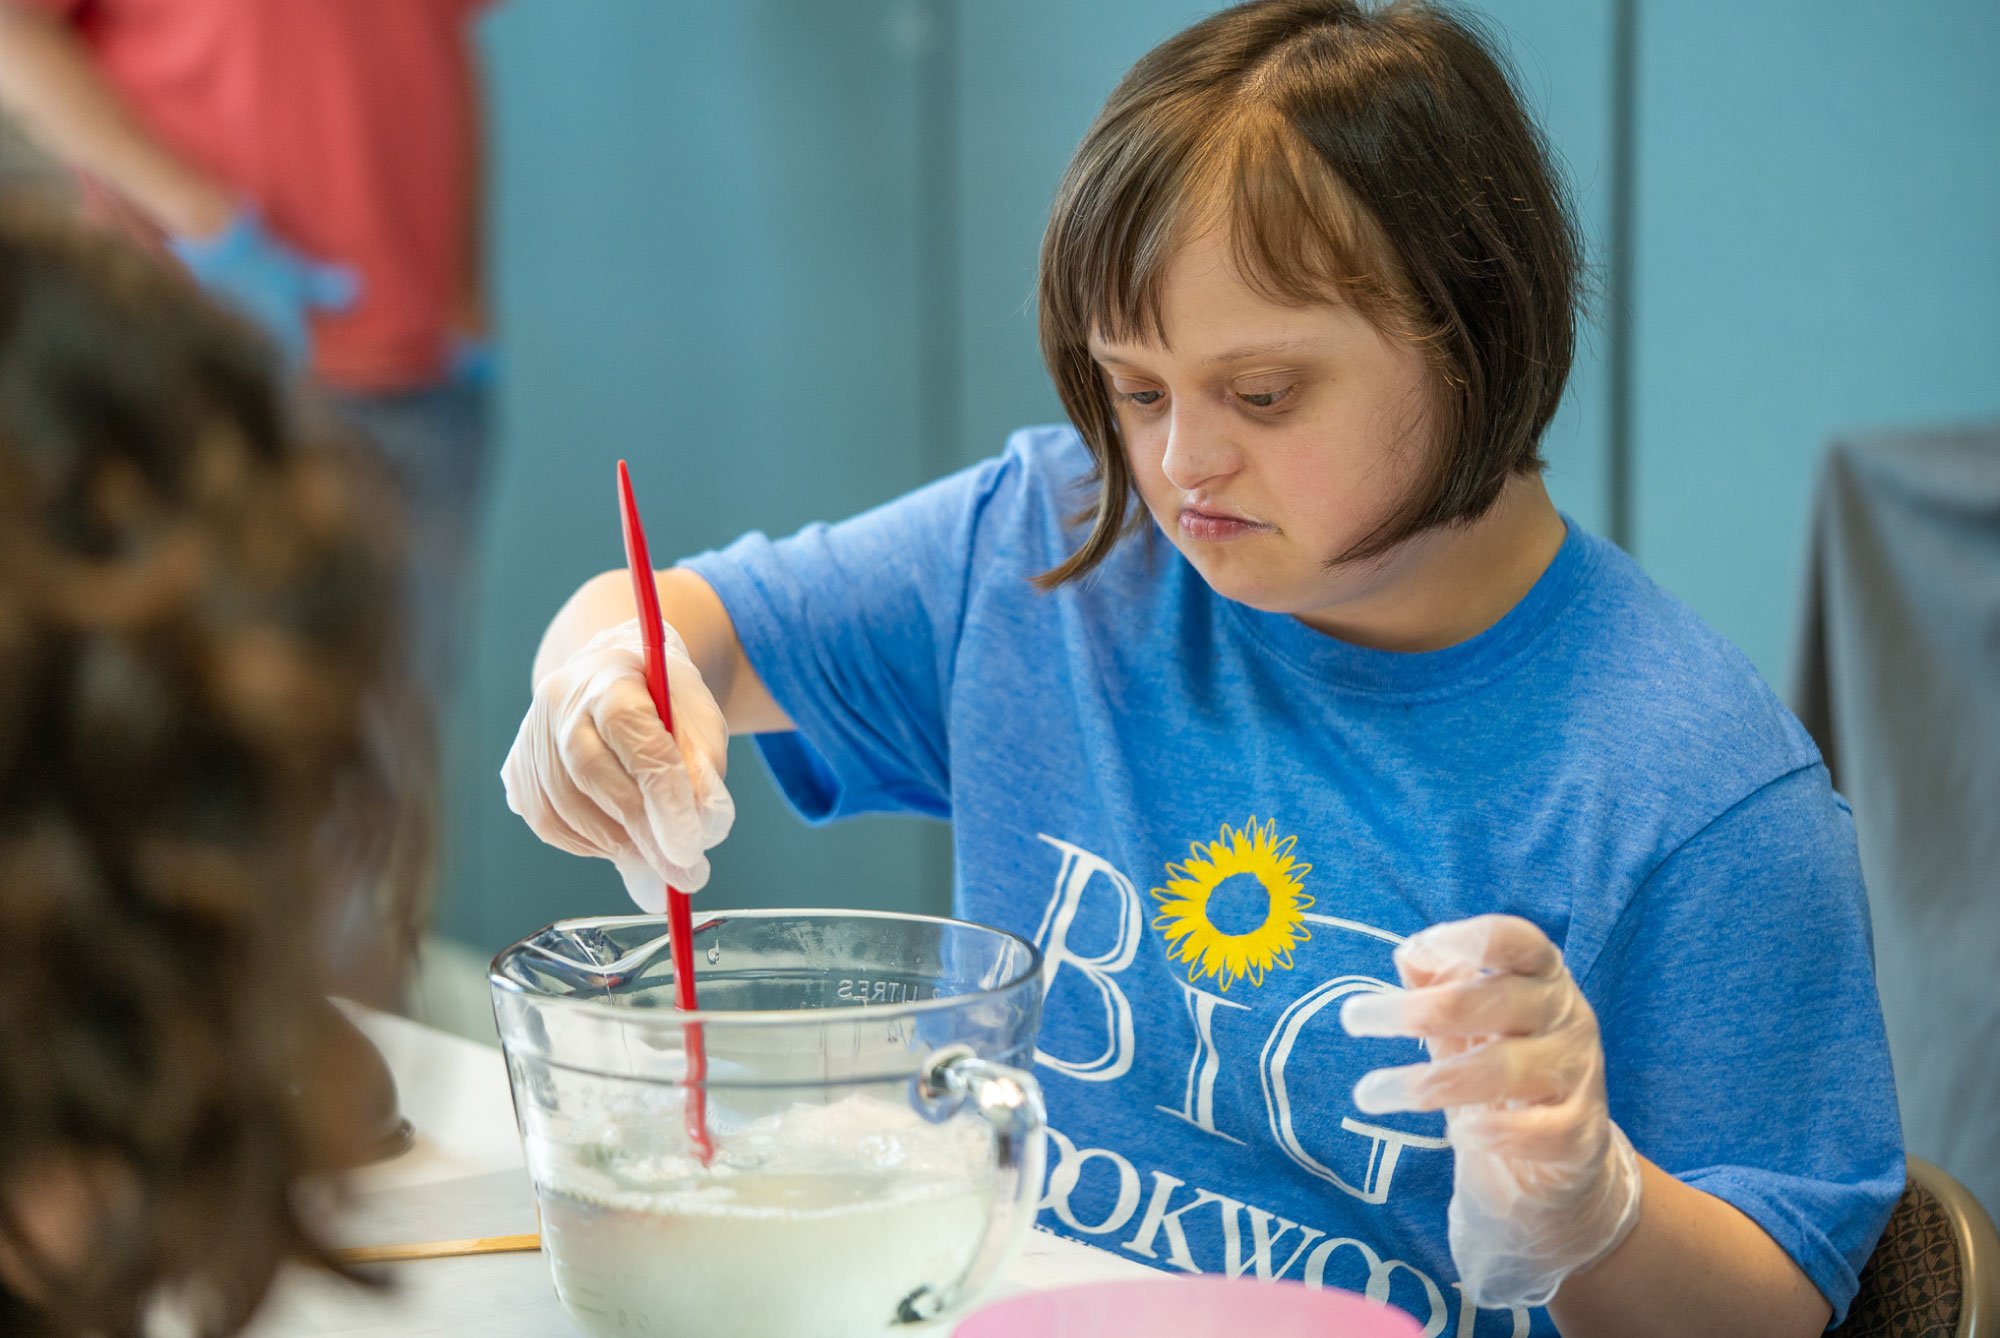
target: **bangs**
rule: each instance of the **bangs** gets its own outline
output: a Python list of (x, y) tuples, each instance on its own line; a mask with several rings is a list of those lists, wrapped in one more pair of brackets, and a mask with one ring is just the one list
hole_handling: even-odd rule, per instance
[(1422, 337), (1405, 281), (1381, 226), (1277, 110), (1261, 101), (1210, 117), (1156, 107), (1145, 125), (1132, 125), (1088, 180), (1059, 200), (1051, 221), (1042, 280), (1046, 341), (1083, 349), (1094, 332), (1115, 341), (1168, 345), (1162, 311), (1166, 272), (1174, 256), (1188, 243), (1218, 230), (1228, 235), (1233, 260), (1242, 279), (1264, 299), (1284, 305), (1350, 303), (1391, 336), (1412, 340)]
[(1285, 119), (1266, 106), (1247, 112), (1217, 158), (1215, 176), (1205, 192), (1220, 204), (1211, 207), (1207, 227), (1226, 228), (1237, 270), (1262, 297), (1279, 304), (1350, 303), (1392, 338), (1420, 339), (1409, 282), (1380, 223)]

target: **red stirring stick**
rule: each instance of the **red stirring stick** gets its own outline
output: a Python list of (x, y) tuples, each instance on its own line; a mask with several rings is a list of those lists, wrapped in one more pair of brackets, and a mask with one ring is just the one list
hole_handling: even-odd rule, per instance
[[(672, 711), (667, 682), (663, 627), (658, 592), (626, 462), (619, 460), (618, 477), (623, 537), (644, 644), (644, 672), (648, 688), (662, 724), (672, 732)], [(669, 885), (666, 890), (670, 953), (675, 972), (677, 1007), (687, 1012), (697, 1009), (689, 896)], [(705, 1104), (706, 1057), (699, 1025), (690, 1023), (684, 1028), (688, 1070), (687, 1133), (703, 1166), (709, 1164), (714, 1151), (706, 1123)]]

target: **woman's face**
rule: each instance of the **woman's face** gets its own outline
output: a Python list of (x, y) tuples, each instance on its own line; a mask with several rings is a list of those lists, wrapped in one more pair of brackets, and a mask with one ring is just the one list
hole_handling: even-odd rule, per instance
[(1161, 529), (1216, 592), (1265, 611), (1290, 613), (1331, 630), (1347, 621), (1348, 606), (1380, 592), (1393, 577), (1394, 562), (1329, 565), (1388, 518), (1418, 484), (1427, 456), (1428, 367), (1420, 350), (1391, 340), (1347, 305), (1286, 306), (1259, 295), (1236, 271), (1226, 237), (1214, 232), (1184, 246), (1165, 272), (1162, 309), (1166, 346), (1092, 340), (1138, 491)]

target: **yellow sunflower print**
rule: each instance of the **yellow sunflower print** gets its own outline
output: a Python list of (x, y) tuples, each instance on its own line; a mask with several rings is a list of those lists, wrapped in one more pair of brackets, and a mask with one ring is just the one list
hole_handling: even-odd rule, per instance
[[(1302, 878), (1313, 867), (1291, 857), (1296, 836), (1276, 837), (1275, 820), (1259, 824), (1254, 814), (1240, 831), (1224, 824), (1215, 843), (1192, 842), (1186, 864), (1168, 864), (1166, 885), (1149, 891), (1161, 907), (1151, 925), (1165, 934), (1171, 958), (1187, 963), (1190, 983), (1212, 977), (1223, 993), (1247, 975), (1253, 987), (1260, 986), (1267, 971), (1293, 968), (1292, 949), (1310, 938), (1303, 913), (1315, 903), (1303, 890)], [(1238, 875), (1247, 875), (1261, 886), (1269, 904), (1261, 924), (1244, 932), (1225, 932), (1210, 916), (1210, 898), (1222, 884)]]

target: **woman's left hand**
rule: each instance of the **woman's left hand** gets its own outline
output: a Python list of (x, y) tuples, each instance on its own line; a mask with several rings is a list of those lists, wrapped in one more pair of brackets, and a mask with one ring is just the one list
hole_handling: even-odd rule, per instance
[(1566, 1277), (1597, 1262), (1621, 1243), (1640, 1217), (1640, 1173), (1637, 1155), (1607, 1112), (1604, 1056), (1595, 1014), (1565, 967), (1561, 953), (1538, 927), (1518, 916), (1488, 915), (1436, 925), (1410, 937), (1393, 954), (1404, 989), (1351, 996), (1340, 1015), (1351, 1035), (1413, 1037), (1427, 1042), (1431, 1062), (1369, 1072), (1354, 1088), (1354, 1102), (1364, 1112), (1443, 1110), (1454, 1153), (1454, 1185), (1449, 1211), (1450, 1247), (1468, 1297), (1480, 1307), (1545, 1305)]

